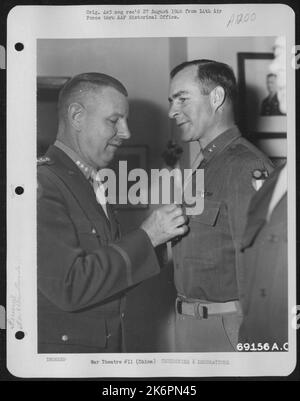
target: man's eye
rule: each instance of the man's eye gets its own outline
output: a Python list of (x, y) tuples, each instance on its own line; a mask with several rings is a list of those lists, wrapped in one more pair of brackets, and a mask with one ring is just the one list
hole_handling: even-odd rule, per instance
[(180, 97), (179, 99), (180, 103), (184, 103), (187, 99), (188, 98)]
[(116, 124), (118, 120), (119, 119), (109, 119), (109, 122), (113, 124)]

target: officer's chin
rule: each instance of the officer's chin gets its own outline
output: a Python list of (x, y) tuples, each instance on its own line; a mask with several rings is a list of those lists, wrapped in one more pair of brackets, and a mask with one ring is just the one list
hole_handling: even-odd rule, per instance
[(192, 134), (188, 132), (183, 132), (181, 135), (181, 140), (183, 143), (187, 143), (192, 141), (193, 139)]
[(109, 156), (106, 152), (105, 157), (103, 154), (102, 157), (97, 160), (97, 170), (102, 169), (109, 167), (109, 165), (112, 160), (114, 156), (115, 155), (111, 155)]
[(101, 160), (103, 166), (99, 168), (104, 168), (108, 167), (110, 163), (114, 160), (116, 154), (116, 150), (108, 149), (106, 149), (105, 156), (104, 154)]

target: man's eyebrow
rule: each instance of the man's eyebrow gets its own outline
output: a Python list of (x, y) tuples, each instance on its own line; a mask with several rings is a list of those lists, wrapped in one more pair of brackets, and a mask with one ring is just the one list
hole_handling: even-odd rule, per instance
[(123, 117), (124, 115), (118, 112), (114, 112), (108, 116), (110, 117), (108, 118), (113, 117)]
[(169, 102), (173, 101), (172, 100), (177, 98), (181, 96), (182, 95), (188, 94), (188, 91), (184, 90), (180, 90), (182, 91), (179, 91), (174, 94), (170, 97), (168, 99)]

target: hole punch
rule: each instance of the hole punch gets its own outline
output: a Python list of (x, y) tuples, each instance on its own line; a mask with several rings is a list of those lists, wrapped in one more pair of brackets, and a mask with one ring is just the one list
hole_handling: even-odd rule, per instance
[(18, 195), (20, 195), (24, 193), (24, 188), (21, 186), (19, 186), (15, 188), (15, 193)]
[(24, 48), (24, 44), (20, 42), (19, 42), (15, 44), (15, 50), (18, 51), (22, 51)]
[(25, 333), (22, 331), (17, 331), (15, 334), (16, 339), (21, 340), (25, 337)]

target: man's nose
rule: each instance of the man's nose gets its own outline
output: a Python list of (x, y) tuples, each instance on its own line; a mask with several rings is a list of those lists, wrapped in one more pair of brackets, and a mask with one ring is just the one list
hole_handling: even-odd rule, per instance
[(118, 136), (123, 139), (128, 139), (132, 136), (131, 135), (130, 131), (127, 125), (127, 123), (124, 123), (118, 130)]
[(168, 115), (170, 119), (174, 119), (178, 114), (178, 109), (174, 103), (172, 105), (171, 103), (169, 110)]

